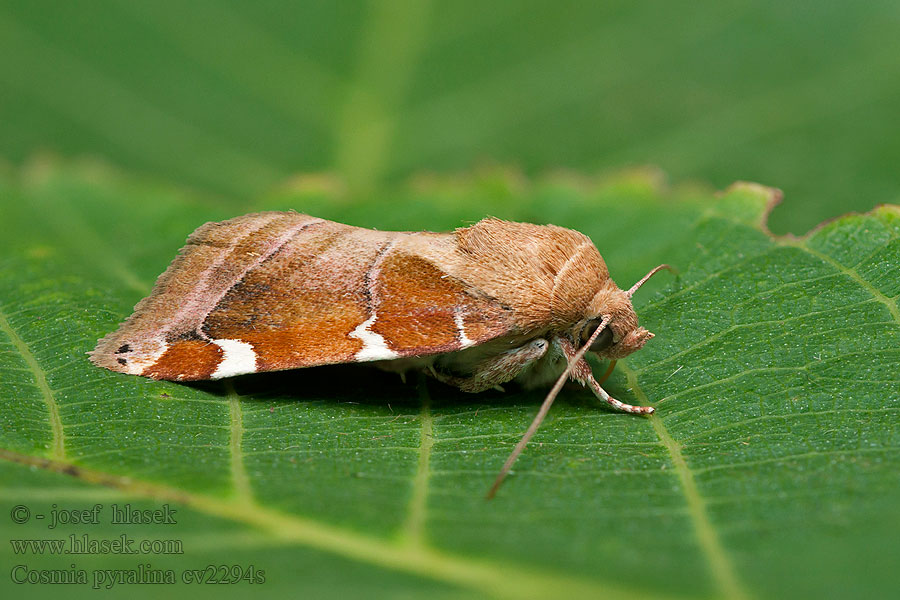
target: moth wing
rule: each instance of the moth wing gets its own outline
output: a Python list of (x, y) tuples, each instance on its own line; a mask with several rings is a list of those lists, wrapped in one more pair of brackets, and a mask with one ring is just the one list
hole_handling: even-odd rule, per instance
[(433, 236), (428, 242), (453, 248), (452, 234), (430, 234), (381, 232), (352, 227), (295, 213), (259, 213), (199, 227), (148, 296), (120, 329), (101, 340), (91, 357), (97, 364), (118, 371), (162, 379), (183, 380), (215, 379), (239, 374), (341, 363), (423, 356), (459, 350), (508, 333), (514, 328), (511, 311), (465, 282), (449, 276), (436, 264), (409, 251), (407, 243), (412, 236)]

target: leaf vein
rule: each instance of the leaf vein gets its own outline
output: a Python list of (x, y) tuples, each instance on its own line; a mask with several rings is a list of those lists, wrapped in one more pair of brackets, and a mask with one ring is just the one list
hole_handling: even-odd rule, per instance
[(879, 290), (870, 282), (863, 277), (853, 268), (844, 265), (826, 254), (813, 249), (805, 244), (786, 244), (792, 245), (806, 251), (812, 255), (827, 263), (837, 270), (850, 278), (868, 291), (875, 299), (884, 304), (889, 311), (896, 323), (900, 325), (900, 309), (894, 299), (888, 297)]
[(426, 542), (424, 532), (427, 516), (427, 501), (429, 484), (431, 475), (430, 460), (434, 442), (433, 422), (430, 409), (431, 402), (426, 379), (420, 376), (418, 384), (421, 403), (421, 429), (417, 468), (412, 487), (412, 491), (407, 511), (407, 517), (401, 527), (400, 538), (406, 545), (416, 548), (425, 546)]
[(65, 442), (65, 435), (58, 404), (47, 379), (47, 371), (43, 369), (27, 343), (18, 334), (12, 326), (2, 309), (0, 309), (0, 330), (5, 333), (28, 367), (47, 407), (49, 415), (49, 422), (52, 435), (51, 450), (51, 458), (58, 460), (66, 459)]
[[(900, 407), (885, 407), (876, 409), (860, 409), (850, 408), (774, 415), (768, 414), (716, 427), (704, 429), (701, 433), (688, 437), (684, 439), (683, 445), (700, 437), (758, 422), (781, 419), (785, 420), (790, 419), (798, 419), (804, 417), (816, 416), (835, 415), (859, 413), (863, 414), (898, 411)], [(745, 438), (735, 438), (731, 440), (698, 444), (703, 446), (723, 444), (736, 442)]]
[(243, 440), (243, 414), (240, 397), (233, 386), (233, 381), (227, 380), (225, 386), (229, 402), (230, 422), (230, 438), (229, 443), (231, 474), (237, 501), (242, 504), (251, 505), (255, 503), (248, 475), (244, 464), (242, 444)]
[[(668, 451), (681, 485), (681, 489), (686, 501), (690, 520), (693, 525), (699, 546), (708, 563), (713, 580), (723, 597), (737, 600), (750, 597), (742, 585), (707, 513), (705, 501), (696, 484), (693, 473), (682, 453), (682, 445), (672, 437), (659, 415), (649, 419), (660, 441)], [(641, 404), (648, 404), (649, 400), (640, 386), (635, 372), (624, 366), (630, 386)]]
[(695, 473), (707, 473), (720, 470), (741, 468), (757, 466), (761, 465), (830, 456), (851, 455), (858, 453), (872, 453), (898, 451), (899, 447), (886, 447), (860, 448), (827, 451), (812, 451), (796, 454), (790, 454), (758, 460), (708, 466), (695, 469)]

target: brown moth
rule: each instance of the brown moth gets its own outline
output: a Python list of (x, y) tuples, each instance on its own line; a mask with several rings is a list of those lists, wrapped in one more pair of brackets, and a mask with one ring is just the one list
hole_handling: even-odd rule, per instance
[(262, 212), (203, 225), (191, 234), (184, 248), (157, 281), (152, 293), (136, 305), (134, 313), (114, 332), (102, 338), (89, 356), (96, 365), (118, 372), (176, 381), (219, 379), (243, 374), (342, 363), (377, 361), (380, 368), (401, 373), (416, 369), (466, 392), (480, 392), (514, 380), (530, 388), (556, 382), (527, 433), (518, 444), (488, 494), (492, 496), (569, 377), (591, 388), (595, 395), (619, 411), (648, 415), (655, 409), (625, 404), (609, 396), (597, 381), (583, 355), (588, 351), (612, 361), (640, 349), (653, 335), (639, 326), (630, 296), (665, 264), (655, 268), (626, 292), (616, 287), (598, 250), (586, 235), (561, 227), (509, 222), (491, 218), (450, 233), (374, 231), (291, 212)]

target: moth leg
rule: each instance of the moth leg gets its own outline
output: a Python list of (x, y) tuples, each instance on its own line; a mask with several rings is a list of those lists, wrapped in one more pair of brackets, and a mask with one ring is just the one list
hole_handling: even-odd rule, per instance
[(463, 377), (450, 375), (432, 370), (431, 374), (438, 380), (467, 392), (479, 392), (494, 388), (513, 379), (524, 369), (532, 363), (544, 356), (548, 349), (549, 345), (548, 341), (542, 338), (538, 338), (524, 345), (483, 360), (475, 364), (471, 375)]
[[(598, 398), (617, 410), (634, 414), (640, 414), (651, 415), (655, 410), (653, 407), (645, 406), (637, 406), (624, 403), (610, 396), (595, 379), (590, 364), (582, 357), (572, 370), (571, 378), (590, 388)], [(574, 357), (578, 349), (568, 339), (560, 337), (559, 344), (569, 361)]]

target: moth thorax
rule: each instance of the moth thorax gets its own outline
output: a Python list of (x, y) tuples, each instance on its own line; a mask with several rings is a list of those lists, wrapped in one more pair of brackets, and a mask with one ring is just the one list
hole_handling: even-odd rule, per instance
[(550, 300), (550, 321), (553, 326), (559, 327), (578, 322), (588, 314), (597, 297), (618, 290), (609, 278), (603, 261), (598, 251), (591, 244), (585, 244), (577, 254), (571, 256), (556, 276)]

